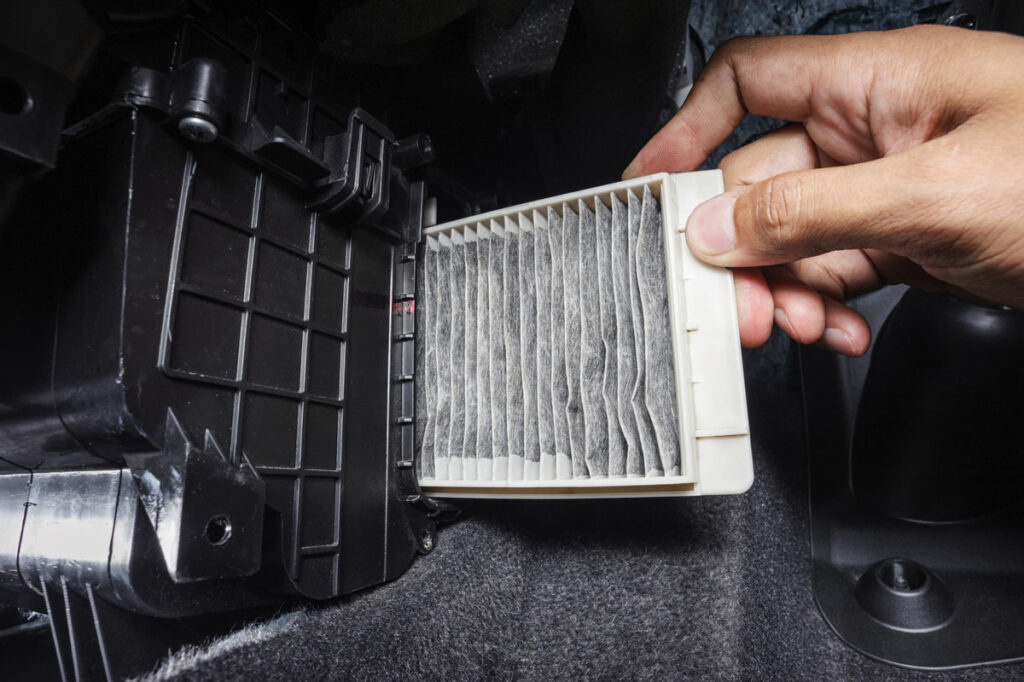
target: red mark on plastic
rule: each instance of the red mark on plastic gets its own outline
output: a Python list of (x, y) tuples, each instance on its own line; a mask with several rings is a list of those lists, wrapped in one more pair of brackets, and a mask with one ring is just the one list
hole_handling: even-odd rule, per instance
[(394, 315), (403, 314), (415, 314), (415, 301), (410, 300), (408, 301), (401, 301), (393, 303), (392, 309)]

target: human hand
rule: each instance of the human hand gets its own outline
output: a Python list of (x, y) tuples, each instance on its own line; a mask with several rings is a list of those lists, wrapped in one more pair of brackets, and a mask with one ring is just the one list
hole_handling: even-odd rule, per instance
[(623, 175), (627, 178), (663, 171), (694, 171), (749, 113), (794, 122), (730, 154), (721, 162), (727, 192), (700, 205), (687, 221), (686, 236), (691, 250), (705, 262), (734, 268), (741, 341), (748, 348), (767, 341), (773, 322), (800, 343), (815, 343), (847, 355), (861, 355), (870, 345), (870, 328), (861, 316), (841, 301), (897, 281), (1024, 309), (1024, 38), (938, 26), (921, 26), (897, 31), (828, 36), (741, 38), (727, 42), (713, 56), (682, 108), (642, 149)]

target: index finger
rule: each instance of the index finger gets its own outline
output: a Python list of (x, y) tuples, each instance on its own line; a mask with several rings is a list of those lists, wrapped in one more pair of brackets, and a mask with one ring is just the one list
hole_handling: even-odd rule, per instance
[(625, 179), (662, 171), (674, 172), (695, 170), (749, 113), (794, 121), (805, 121), (811, 114), (811, 97), (826, 68), (836, 69), (838, 57), (835, 49), (853, 36), (782, 36), (762, 38), (733, 38), (716, 51), (682, 107), (666, 125), (643, 147), (623, 174)]

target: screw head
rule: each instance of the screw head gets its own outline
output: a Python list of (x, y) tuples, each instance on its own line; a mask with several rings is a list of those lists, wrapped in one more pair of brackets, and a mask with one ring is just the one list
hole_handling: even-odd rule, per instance
[(208, 143), (214, 141), (218, 135), (218, 129), (213, 123), (205, 119), (195, 116), (185, 116), (178, 123), (178, 129), (180, 134), (186, 139), (193, 142), (204, 143)]
[(425, 552), (429, 552), (433, 549), (435, 544), (433, 531), (428, 529), (423, 532), (421, 539), (421, 547)]

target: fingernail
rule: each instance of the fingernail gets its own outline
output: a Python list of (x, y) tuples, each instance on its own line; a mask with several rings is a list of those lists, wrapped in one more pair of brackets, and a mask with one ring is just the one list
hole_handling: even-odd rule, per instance
[(742, 190), (732, 190), (705, 202), (696, 207), (688, 219), (686, 229), (690, 245), (700, 252), (707, 255), (719, 255), (732, 250), (735, 246), (735, 226), (733, 214), (735, 204)]
[(823, 334), (822, 339), (828, 346), (850, 355), (856, 355), (856, 350), (852, 336), (843, 330), (835, 328), (826, 328)]
[(774, 308), (774, 319), (775, 325), (782, 329), (786, 333), (792, 337), (792, 327), (789, 321), (788, 316), (784, 310), (780, 308)]

